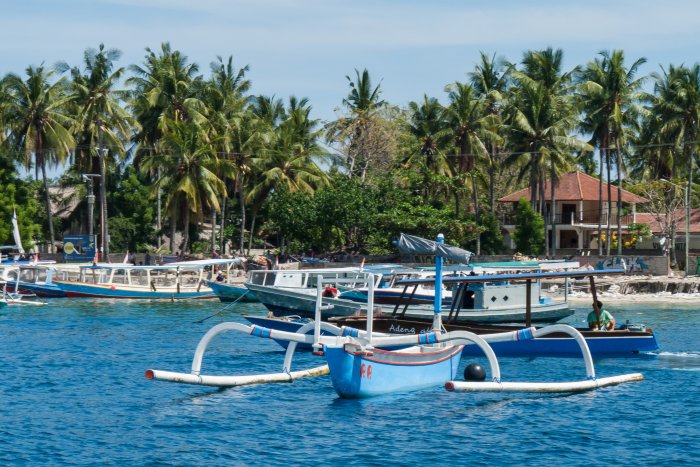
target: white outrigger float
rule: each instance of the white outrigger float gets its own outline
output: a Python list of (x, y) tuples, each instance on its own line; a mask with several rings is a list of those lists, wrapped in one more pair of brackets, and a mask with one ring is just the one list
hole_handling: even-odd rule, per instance
[[(341, 397), (350, 398), (365, 397), (444, 385), (449, 391), (536, 392), (578, 392), (643, 379), (643, 374), (637, 373), (597, 378), (589, 349), (583, 336), (570, 325), (557, 324), (538, 329), (531, 327), (519, 330), (481, 336), (468, 331), (441, 332), (441, 296), (436, 293), (434, 331), (417, 335), (390, 335), (374, 333), (372, 329), (373, 293), (376, 276), (365, 272), (362, 277), (347, 279), (356, 283), (363, 279), (369, 289), (367, 326), (366, 330), (335, 326), (321, 321), (322, 294), (327, 283), (321, 276), (317, 283), (316, 319), (293, 333), (234, 322), (221, 323), (208, 331), (198, 344), (189, 374), (150, 369), (145, 372), (145, 378), (189, 384), (223, 387), (293, 381), (300, 378), (330, 374), (333, 387)], [(549, 334), (563, 332), (571, 335), (580, 347), (585, 366), (585, 379), (569, 382), (509, 382), (502, 379), (498, 360), (489, 343), (540, 338)], [(280, 373), (234, 376), (219, 376), (202, 374), (202, 361), (209, 343), (220, 334), (230, 330), (254, 336), (289, 342)], [(491, 381), (454, 381), (464, 345), (477, 345), (487, 357)], [(292, 361), (298, 343), (312, 344), (315, 355), (325, 357), (327, 364), (300, 371), (292, 371)], [(436, 256), (436, 290), (440, 290), (442, 257), (448, 257), (455, 248), (443, 244), (441, 236), (430, 247)], [(313, 334), (305, 334), (313, 329)]]

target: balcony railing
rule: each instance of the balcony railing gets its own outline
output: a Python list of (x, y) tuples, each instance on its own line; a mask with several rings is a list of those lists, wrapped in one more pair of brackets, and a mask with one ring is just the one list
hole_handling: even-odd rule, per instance
[[(562, 225), (598, 225), (599, 216), (597, 211), (585, 211), (581, 213), (569, 213), (563, 216), (560, 214), (555, 214), (555, 224)], [(515, 225), (515, 213), (502, 213), (499, 219), (502, 225)], [(633, 214), (623, 214), (620, 218), (620, 224), (623, 226), (628, 226), (634, 222), (634, 218)], [(617, 226), (618, 222), (618, 218), (617, 214), (613, 213), (610, 218), (610, 225)], [(603, 226), (608, 224), (608, 216), (604, 211), (600, 222)], [(549, 223), (549, 218), (545, 218), (545, 222)]]

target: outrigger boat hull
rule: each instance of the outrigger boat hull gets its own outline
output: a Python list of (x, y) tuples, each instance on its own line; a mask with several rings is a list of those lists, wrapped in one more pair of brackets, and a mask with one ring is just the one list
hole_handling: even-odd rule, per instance
[(346, 344), (338, 347), (324, 346), (325, 357), (328, 363), (332, 383), (339, 396), (345, 398), (363, 398), (401, 391), (410, 391), (439, 386), (455, 378), (463, 347), (459, 345), (433, 349), (417, 347), (412, 347), (398, 351), (389, 351), (378, 349), (368, 352), (352, 344)]
[(155, 292), (146, 287), (140, 289), (134, 288), (121, 288), (114, 285), (108, 285), (77, 283), (71, 282), (55, 281), (55, 284), (64, 292), (67, 297), (76, 298), (102, 298), (125, 299), (165, 299), (169, 300), (178, 299), (212, 299), (217, 297), (212, 290), (207, 287), (199, 291), (177, 292), (176, 288), (168, 289), (163, 288)]
[[(651, 329), (638, 330), (626, 329), (609, 332), (593, 331), (579, 329), (587, 343), (592, 355), (596, 357), (609, 356), (632, 356), (658, 350), (659, 346), (655, 335)], [(581, 352), (578, 344), (570, 335), (558, 334), (531, 340), (496, 342), (490, 344), (498, 357), (507, 356), (532, 357), (540, 356), (563, 357), (579, 357)], [(431, 331), (431, 322), (374, 317), (374, 331), (392, 335), (407, 334), (424, 334)], [(245, 315), (246, 320), (259, 326), (289, 332), (295, 332), (309, 320), (261, 316)], [(517, 330), (523, 328), (516, 326), (495, 326), (443, 323), (446, 331), (456, 331), (460, 330), (472, 332), (478, 335), (486, 335)], [(365, 317), (347, 317), (330, 320), (337, 325), (363, 329), (367, 326)], [(466, 345), (463, 351), (464, 356), (478, 356), (483, 354), (476, 345)], [(299, 349), (311, 349), (308, 345), (299, 344)], [(288, 341), (275, 341), (286, 348)]]
[(208, 281), (207, 284), (219, 298), (221, 302), (257, 302), (259, 301), (253, 292), (251, 291), (242, 283), (238, 285), (234, 284), (229, 284), (213, 281)]

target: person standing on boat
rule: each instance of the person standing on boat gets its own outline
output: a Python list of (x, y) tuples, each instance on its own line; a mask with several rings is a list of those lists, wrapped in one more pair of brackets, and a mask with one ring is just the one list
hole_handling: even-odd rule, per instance
[(587, 321), (590, 330), (597, 330), (610, 331), (615, 329), (615, 319), (608, 311), (604, 309), (601, 301), (597, 301), (593, 306), (593, 310), (588, 314)]

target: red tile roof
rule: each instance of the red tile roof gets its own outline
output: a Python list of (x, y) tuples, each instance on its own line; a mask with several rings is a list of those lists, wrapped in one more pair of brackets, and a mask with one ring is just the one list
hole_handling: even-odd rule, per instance
[[(657, 234), (662, 232), (662, 226), (655, 218), (653, 214), (649, 213), (636, 213), (636, 222), (639, 223), (648, 224), (652, 232), (653, 233)], [(689, 228), (689, 234), (700, 234), (700, 209), (690, 209)], [(685, 209), (678, 209), (671, 216), (676, 218), (676, 235), (685, 233)]]
[[(555, 186), (555, 201), (597, 201), (600, 199), (599, 194), (599, 180), (591, 176), (579, 171), (574, 171), (561, 175)], [(521, 198), (530, 199), (530, 188), (525, 188), (498, 199), (499, 202), (516, 202)], [(622, 202), (629, 203), (644, 203), (650, 201), (647, 199), (622, 189)], [(613, 203), (617, 201), (617, 185), (611, 185), (612, 191), (611, 195)], [(545, 185), (546, 200), (550, 200), (550, 195), (549, 180), (546, 180)], [(603, 201), (607, 201), (607, 183), (603, 182)]]

